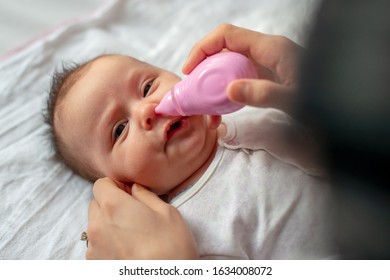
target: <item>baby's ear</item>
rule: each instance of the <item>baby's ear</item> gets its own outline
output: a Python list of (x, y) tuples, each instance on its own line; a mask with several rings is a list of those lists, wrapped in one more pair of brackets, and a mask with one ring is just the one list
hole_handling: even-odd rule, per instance
[(213, 130), (217, 129), (221, 122), (221, 118), (222, 119), (220, 115), (208, 115), (207, 118), (207, 125), (209, 129)]

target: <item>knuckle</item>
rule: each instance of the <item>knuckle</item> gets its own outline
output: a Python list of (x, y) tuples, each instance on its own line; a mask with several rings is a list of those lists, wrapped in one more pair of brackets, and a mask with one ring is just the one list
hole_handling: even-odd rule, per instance
[(104, 199), (103, 199), (100, 204), (101, 209), (105, 212), (107, 216), (111, 217), (115, 214), (116, 210), (116, 204), (112, 200)]
[(285, 36), (278, 36), (274, 35), (276, 40), (277, 40), (278, 44), (283, 50), (284, 52), (288, 52), (290, 49), (293, 50), (295, 49), (294, 46), (295, 45), (290, 39)]
[(221, 23), (217, 29), (224, 33), (228, 33), (230, 30), (234, 29), (234, 26), (232, 24), (228, 23), (222, 23), (222, 25)]
[(172, 218), (176, 218), (174, 217), (180, 216), (180, 214), (178, 210), (173, 206), (169, 204), (166, 204), (164, 207), (164, 212), (165, 216), (171, 219)]
[(286, 37), (283, 36), (279, 38), (280, 42), (280, 45), (284, 47), (284, 48), (288, 48), (290, 47), (290, 43), (291, 41)]

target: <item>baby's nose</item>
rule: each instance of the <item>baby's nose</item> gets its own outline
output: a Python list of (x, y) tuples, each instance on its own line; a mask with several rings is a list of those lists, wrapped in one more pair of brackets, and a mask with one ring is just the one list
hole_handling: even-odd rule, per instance
[(150, 104), (147, 104), (140, 106), (139, 111), (140, 109), (140, 117), (141, 125), (145, 130), (149, 130), (153, 129), (157, 116), (155, 113), (155, 106), (156, 108), (157, 104), (148, 103)]

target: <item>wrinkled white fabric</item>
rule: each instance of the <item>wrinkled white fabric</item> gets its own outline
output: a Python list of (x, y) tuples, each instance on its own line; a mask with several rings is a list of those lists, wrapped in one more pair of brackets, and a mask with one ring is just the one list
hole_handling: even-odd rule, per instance
[(219, 140), (220, 146), (212, 163), (203, 176), (190, 188), (178, 196), (172, 201), (189, 224), (199, 247), (200, 257), (206, 259), (325, 259), (338, 258), (330, 236), (332, 200), (329, 186), (321, 179), (310, 176), (306, 170), (311, 170), (310, 160), (304, 160), (305, 166), (299, 161), (302, 157), (295, 159), (295, 151), (303, 151), (308, 147), (305, 137), (289, 143), (286, 135), (301, 133), (297, 127), (291, 128), (293, 122), (288, 116), (277, 110), (259, 110), (255, 113), (241, 114), (226, 121), (227, 136)]

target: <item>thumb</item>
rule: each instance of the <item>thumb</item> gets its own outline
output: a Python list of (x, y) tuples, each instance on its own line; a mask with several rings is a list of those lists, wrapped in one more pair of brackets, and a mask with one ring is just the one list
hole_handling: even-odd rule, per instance
[(269, 80), (253, 79), (244, 79), (231, 82), (228, 87), (227, 92), (228, 97), (231, 101), (251, 106), (258, 107), (270, 107), (287, 111), (291, 110), (292, 104), (292, 100), (295, 96), (294, 97), (295, 88), (291, 86), (287, 86), (273, 82)]
[(161, 206), (165, 206), (166, 204), (163, 200), (159, 198), (157, 194), (156, 194), (144, 187), (138, 184), (133, 184), (131, 192), (132, 192), (132, 196), (142, 203), (154, 210), (158, 210)]

